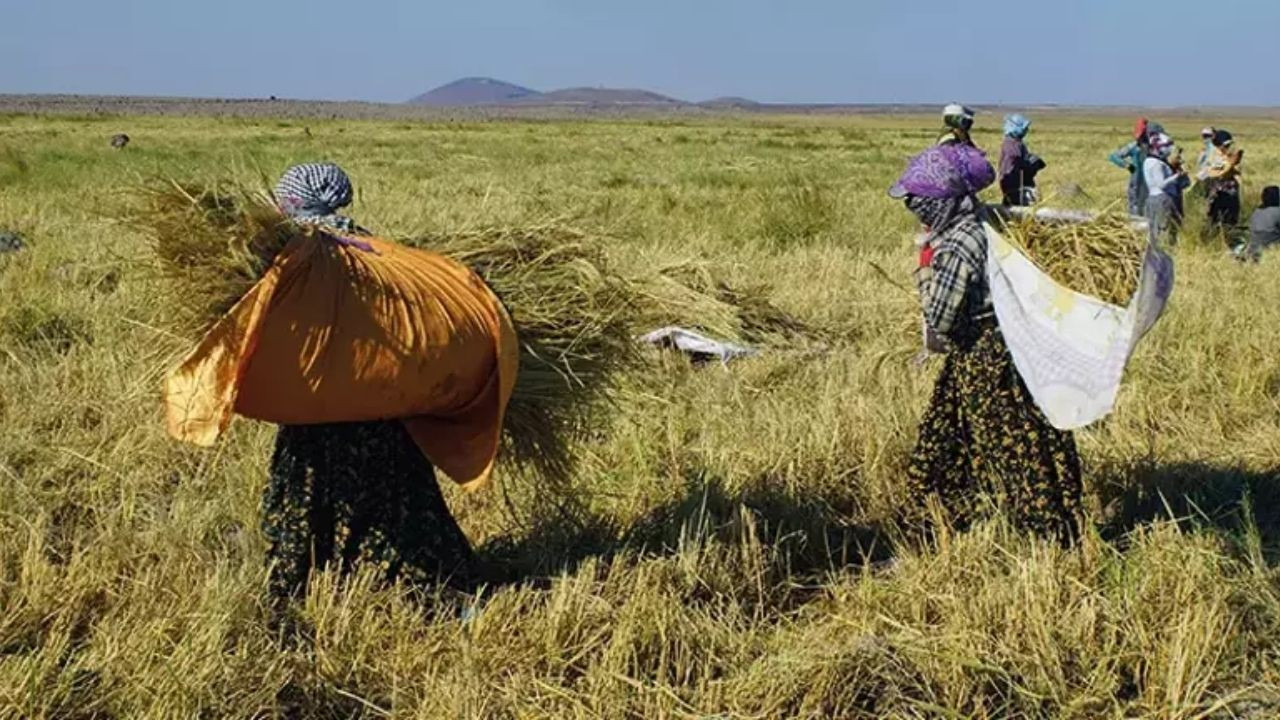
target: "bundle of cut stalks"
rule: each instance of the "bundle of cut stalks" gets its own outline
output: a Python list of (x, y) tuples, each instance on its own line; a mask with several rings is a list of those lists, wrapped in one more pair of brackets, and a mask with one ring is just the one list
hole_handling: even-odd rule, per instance
[(520, 371), (507, 414), (504, 457), (516, 465), (530, 468), (546, 476), (565, 477), (572, 466), (571, 443), (598, 429), (598, 411), (608, 405), (617, 375), (640, 364), (640, 348), (634, 340), (638, 312), (646, 301), (635, 283), (613, 271), (601, 251), (582, 232), (553, 223), (528, 227), (496, 227), (452, 233), (435, 233), (412, 238), (407, 244), (447, 255), (474, 269), (499, 296), (513, 319), (521, 344)]
[(273, 205), (267, 191), (251, 191), (238, 187), (216, 187), (168, 182), (142, 190), (142, 204), (127, 219), (149, 235), (165, 282), (167, 322), (175, 332), (199, 336), (230, 309), (264, 275), (278, 253), (294, 238), (306, 236), (314, 230), (287, 221)]
[(1027, 255), (1045, 272), (1064, 286), (1120, 306), (1127, 305), (1137, 288), (1145, 240), (1131, 225), (1127, 217), (1104, 214), (1091, 221), (1079, 223), (1048, 221), (1027, 217), (1007, 219), (1001, 226), (1001, 233), (1008, 239), (1025, 250)]
[[(610, 267), (600, 245), (585, 234), (557, 222), (523, 227), (499, 227), (426, 235), (404, 241), (409, 245), (447, 255), (472, 268), (487, 282), (509, 310), (521, 342), (520, 370), (505, 422), (503, 463), (550, 478), (566, 478), (572, 467), (574, 442), (599, 430), (599, 410), (608, 405), (618, 376), (643, 361), (642, 349), (634, 337), (656, 325), (719, 313), (737, 330), (774, 323), (772, 306), (722, 288), (705, 291), (666, 277), (628, 278)], [(206, 331), (260, 279), (287, 243), (316, 231), (281, 217), (266, 191), (168, 182), (144, 191), (142, 205), (128, 219), (151, 237), (168, 295), (168, 322), (179, 332), (194, 337)]]
[(721, 278), (708, 264), (698, 261), (688, 261), (660, 268), (652, 279), (644, 285), (644, 291), (651, 300), (653, 310), (658, 313), (649, 323), (655, 327), (672, 322), (672, 317), (678, 316), (682, 324), (718, 337), (758, 346), (828, 339), (825, 332), (808, 324), (783, 310), (769, 300), (770, 289), (764, 285), (736, 286)]

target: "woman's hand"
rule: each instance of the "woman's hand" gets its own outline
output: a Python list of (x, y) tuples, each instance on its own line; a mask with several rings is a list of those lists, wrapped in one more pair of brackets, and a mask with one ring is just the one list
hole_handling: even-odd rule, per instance
[(352, 237), (348, 237), (336, 234), (329, 236), (337, 243), (342, 246), (349, 247), (360, 250), (364, 252), (378, 254), (371, 243)]

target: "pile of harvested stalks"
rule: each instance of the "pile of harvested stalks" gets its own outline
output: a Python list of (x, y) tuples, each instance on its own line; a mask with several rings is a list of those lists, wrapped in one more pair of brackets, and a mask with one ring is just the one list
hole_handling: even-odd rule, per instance
[(1128, 218), (1115, 215), (1103, 215), (1091, 221), (1082, 223), (1044, 221), (1029, 217), (1008, 220), (1000, 227), (1004, 237), (1024, 249), (1027, 255), (1045, 272), (1061, 284), (1078, 292), (1096, 297), (1115, 305), (1126, 306), (1137, 289), (1145, 238), (1131, 226)]
[(521, 344), (520, 371), (508, 409), (503, 457), (518, 466), (526, 466), (546, 476), (565, 477), (572, 466), (571, 443), (598, 429), (597, 412), (607, 405), (617, 375), (641, 362), (640, 348), (634, 339), (636, 314), (645, 302), (635, 283), (612, 270), (599, 249), (584, 234), (561, 225), (548, 224), (529, 227), (498, 227), (453, 233), (437, 233), (416, 237), (406, 244), (447, 255), (474, 269), (499, 296), (511, 315)]
[[(609, 265), (599, 242), (572, 228), (555, 222), (523, 227), (496, 227), (424, 235), (404, 241), (408, 245), (447, 255), (472, 268), (488, 283), (510, 312), (521, 343), (520, 370), (505, 422), (503, 462), (553, 478), (565, 478), (573, 467), (573, 442), (599, 430), (599, 410), (608, 405), (618, 375), (644, 361), (636, 335), (664, 324), (683, 324), (734, 339), (762, 343), (809, 330), (762, 298), (764, 288), (755, 293), (738, 290), (718, 280), (705, 265), (688, 265), (638, 277), (623, 276)], [(218, 320), (259, 280), (286, 244), (309, 237), (315, 230), (282, 218), (266, 191), (247, 191), (237, 186), (205, 186), (169, 182), (143, 191), (143, 204), (129, 218), (151, 238), (168, 296), (166, 320), (179, 332), (196, 337)]]
[(705, 262), (689, 261), (659, 268), (655, 276), (644, 284), (644, 292), (649, 296), (658, 315), (650, 319), (649, 324), (655, 327), (677, 321), (682, 325), (705, 332), (713, 336), (757, 346), (778, 345), (799, 342), (828, 340), (827, 333), (810, 325), (781, 309), (769, 300), (770, 289), (764, 285), (736, 286), (724, 280)]
[[(634, 340), (633, 315), (647, 302), (627, 280), (613, 273), (581, 234), (556, 225), (431, 235), (406, 243), (453, 257), (477, 271), (500, 297), (512, 316), (521, 344), (520, 370), (504, 427), (504, 461), (552, 477), (565, 477), (572, 466), (571, 443), (592, 428), (591, 420), (610, 391), (614, 375), (640, 361), (640, 350)], [(129, 218), (150, 236), (168, 292), (167, 321), (179, 332), (198, 335), (208, 329), (260, 279), (287, 243), (310, 236), (316, 230), (284, 219), (265, 192), (190, 184), (167, 183), (144, 191), (144, 203)]]
[(127, 219), (150, 236), (164, 281), (166, 321), (178, 333), (199, 336), (221, 317), (262, 277), (278, 253), (293, 239), (306, 236), (314, 230), (287, 221), (274, 206), (267, 191), (249, 191), (239, 187), (215, 187), (167, 182), (142, 190), (142, 203)]

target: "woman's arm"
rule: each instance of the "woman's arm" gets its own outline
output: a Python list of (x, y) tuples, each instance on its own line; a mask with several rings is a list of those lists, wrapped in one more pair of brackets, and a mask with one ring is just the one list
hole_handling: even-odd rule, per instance
[(1109, 161), (1121, 169), (1135, 170), (1132, 160), (1132, 153), (1135, 146), (1135, 142), (1131, 142), (1111, 153), (1109, 157)]
[(1242, 151), (1228, 154), (1223, 153), (1226, 160), (1223, 164), (1216, 166), (1211, 165), (1207, 171), (1207, 176), (1212, 179), (1219, 179), (1229, 176), (1235, 172), (1242, 158)]

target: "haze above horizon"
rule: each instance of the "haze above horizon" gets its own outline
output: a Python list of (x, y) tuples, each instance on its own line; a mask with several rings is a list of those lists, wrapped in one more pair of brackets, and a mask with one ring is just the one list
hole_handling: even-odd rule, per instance
[(405, 0), (362, 3), (229, 0), (197, 10), (160, 0), (44, 0), (6, 9), (0, 31), (0, 93), (53, 93), (211, 97), (262, 97), (399, 102), (461, 77), (487, 76), (540, 90), (579, 86), (640, 88), (691, 101), (734, 95), (772, 103), (935, 103), (1194, 106), (1199, 105), (1280, 105), (1274, 40), (1280, 21), (1280, 4), (1271, 0), (1220, 0), (1212, 4), (1170, 0), (1157, 5), (1099, 0), (1038, 4), (988, 0), (958, 3), (941, 0), (839, 2), (835, 0), (707, 0), (697, 3), (658, 0), (621, 7), (589, 0), (476, 1), (432, 8)]

